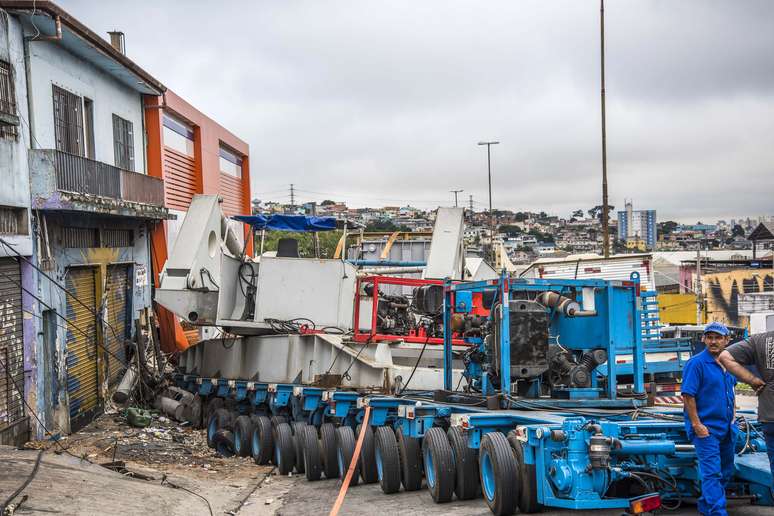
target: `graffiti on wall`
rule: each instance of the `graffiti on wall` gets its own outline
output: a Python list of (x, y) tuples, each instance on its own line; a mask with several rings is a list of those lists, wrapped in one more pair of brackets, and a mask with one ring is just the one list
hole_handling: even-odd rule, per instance
[(726, 272), (707, 274), (702, 277), (702, 286), (705, 294), (707, 315), (708, 319), (723, 322), (729, 325), (746, 327), (748, 323), (748, 317), (739, 315), (739, 294), (771, 291), (774, 278), (771, 270), (745, 269)]

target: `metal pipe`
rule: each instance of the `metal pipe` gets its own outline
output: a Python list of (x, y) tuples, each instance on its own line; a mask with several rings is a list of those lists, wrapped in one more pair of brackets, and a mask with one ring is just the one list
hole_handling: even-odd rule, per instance
[(427, 263), (423, 261), (403, 261), (381, 260), (349, 260), (350, 263), (356, 266), (373, 267), (385, 266), (400, 267), (424, 267)]
[(635, 455), (646, 454), (669, 455), (674, 455), (677, 447), (673, 441), (634, 440), (621, 440), (615, 444), (621, 444), (611, 450), (611, 454), (618, 455)]
[(424, 267), (399, 267), (395, 268), (383, 267), (376, 267), (372, 268), (362, 268), (359, 272), (370, 274), (388, 275), (393, 274), (420, 273), (424, 271)]
[(131, 395), (137, 384), (138, 378), (136, 366), (133, 363), (125, 372), (117, 388), (112, 397), (113, 402), (122, 404), (127, 402), (131, 397)]
[(55, 24), (55, 36), (41, 36), (39, 35), (35, 37), (31, 38), (31, 41), (58, 41), (62, 39), (62, 29), (61, 20), (59, 15), (57, 15), (54, 20)]

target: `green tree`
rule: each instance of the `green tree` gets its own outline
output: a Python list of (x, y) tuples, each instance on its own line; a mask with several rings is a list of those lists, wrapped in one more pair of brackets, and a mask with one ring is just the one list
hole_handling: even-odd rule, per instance
[(364, 230), (367, 232), (392, 232), (396, 231), (409, 232), (412, 230), (410, 228), (404, 225), (396, 225), (388, 219), (382, 219), (377, 221), (373, 221), (366, 225)]
[(524, 232), (521, 228), (515, 225), (502, 225), (498, 227), (498, 232), (505, 233), (509, 236), (515, 236)]
[(658, 223), (658, 232), (663, 235), (668, 235), (675, 231), (679, 225), (676, 221), (666, 221), (664, 222)]
[[(264, 252), (277, 250), (279, 240), (283, 238), (292, 238), (298, 240), (299, 244), (299, 254), (303, 257), (315, 257), (314, 233), (303, 233), (280, 231), (267, 231), (265, 235), (263, 248)], [(342, 231), (325, 231), (317, 233), (320, 245), (320, 258), (333, 258), (335, 250), (342, 235)], [(255, 244), (256, 254), (260, 249), (260, 233), (258, 231)]]
[(328, 199), (321, 201), (320, 205), (323, 206), (335, 205), (336, 204), (335, 201), (333, 201)]
[(732, 229), (732, 236), (735, 237), (739, 236), (743, 237), (745, 236), (745, 232), (742, 226), (738, 224), (736, 224)]

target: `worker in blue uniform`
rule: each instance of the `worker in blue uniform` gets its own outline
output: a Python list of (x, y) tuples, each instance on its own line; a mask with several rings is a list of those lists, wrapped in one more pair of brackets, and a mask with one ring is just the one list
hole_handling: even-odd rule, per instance
[(704, 516), (727, 515), (726, 506), (725, 487), (734, 474), (734, 448), (736, 431), (734, 427), (735, 407), (734, 388), (737, 380), (721, 364), (718, 358), (730, 341), (729, 329), (718, 321), (706, 325), (702, 339), (706, 349), (691, 358), (684, 367), (681, 390), (684, 400), (685, 425), (688, 436), (695, 447), (701, 481), (701, 496), (698, 501), (698, 510)]

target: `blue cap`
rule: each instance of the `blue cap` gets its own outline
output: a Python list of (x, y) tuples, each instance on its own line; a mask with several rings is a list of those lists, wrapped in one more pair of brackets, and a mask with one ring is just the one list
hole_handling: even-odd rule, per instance
[(711, 322), (705, 326), (704, 334), (712, 332), (712, 333), (716, 333), (722, 336), (727, 336), (730, 332), (728, 328), (723, 324), (719, 322)]

